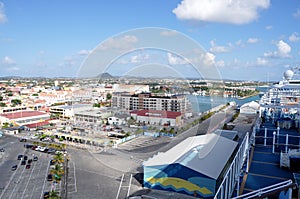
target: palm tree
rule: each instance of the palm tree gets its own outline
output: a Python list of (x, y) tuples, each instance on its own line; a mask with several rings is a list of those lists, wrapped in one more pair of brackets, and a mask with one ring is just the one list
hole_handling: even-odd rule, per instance
[(56, 181), (60, 181), (61, 180), (61, 176), (64, 174), (64, 170), (62, 166), (60, 164), (56, 164), (54, 168), (53, 169), (52, 168), (50, 172), (52, 173)]
[(64, 162), (64, 154), (59, 152), (60, 153), (56, 153), (56, 154), (53, 159), (55, 160), (53, 161), (59, 164)]
[(57, 191), (54, 190), (50, 192), (49, 195), (49, 199), (61, 199), (61, 197)]

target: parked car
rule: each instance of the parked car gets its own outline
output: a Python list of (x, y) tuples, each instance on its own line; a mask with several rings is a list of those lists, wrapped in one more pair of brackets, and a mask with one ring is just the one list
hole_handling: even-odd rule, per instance
[(28, 159), (27, 163), (28, 161), (28, 164), (32, 163), (33, 160), (32, 159)]
[(26, 165), (26, 161), (24, 160), (22, 160), (21, 165)]
[(31, 148), (35, 145), (29, 144), (25, 144), (24, 147), (27, 148)]
[(12, 171), (15, 171), (17, 169), (17, 165), (13, 165), (11, 168)]
[(1, 147), (0, 152), (5, 152), (5, 150), (6, 149), (2, 148)]
[(18, 141), (22, 142), (26, 142), (28, 140), (24, 138), (22, 138)]
[(44, 152), (46, 149), (46, 147), (41, 147), (38, 149), (42, 152)]
[(28, 156), (24, 155), (23, 159), (26, 160), (28, 159)]
[(52, 181), (53, 179), (53, 178), (52, 174), (48, 174), (47, 179), (48, 181)]
[(44, 199), (48, 199), (50, 196), (50, 192), (44, 192), (44, 197), (43, 195)]
[(53, 154), (57, 151), (54, 149), (50, 148), (50, 150), (49, 148), (47, 152), (50, 154)]
[(38, 146), (34, 149), (37, 151), (39, 151), (44, 152), (46, 148), (47, 147)]
[(37, 161), (38, 159), (37, 155), (36, 157), (35, 155), (33, 158), (33, 161)]
[(21, 160), (23, 156), (24, 155), (18, 155), (17, 160)]
[(30, 169), (31, 165), (29, 164), (27, 164), (26, 167), (26, 169)]
[(55, 164), (54, 160), (50, 160), (50, 165), (54, 165)]

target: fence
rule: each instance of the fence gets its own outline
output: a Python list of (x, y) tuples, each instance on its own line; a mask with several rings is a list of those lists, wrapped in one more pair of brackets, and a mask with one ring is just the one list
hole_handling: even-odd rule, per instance
[(272, 151), (273, 153), (277, 152), (278, 153), (283, 152), (287, 153), (290, 149), (300, 149), (300, 136), (295, 135), (282, 132), (281, 132), (279, 127), (275, 128), (268, 128), (258, 129), (258, 132), (256, 132), (255, 140), (255, 144), (262, 144), (265, 146), (272, 146)]

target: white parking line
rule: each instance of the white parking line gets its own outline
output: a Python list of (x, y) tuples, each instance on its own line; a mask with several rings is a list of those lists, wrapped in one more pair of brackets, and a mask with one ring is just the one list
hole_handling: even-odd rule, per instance
[(30, 175), (26, 185), (22, 194), (22, 197), (20, 198), (25, 198), (23, 197), (26, 191), (31, 178), (35, 167), (36, 165), (35, 163), (33, 167), (32, 167)]
[[(39, 176), (42, 169), (42, 165), (43, 161), (41, 160), (39, 160), (40, 167), (38, 172), (38, 176)], [(34, 197), (33, 196), (34, 190), (36, 189), (36, 185), (34, 182), (34, 186), (32, 190), (31, 197), (30, 198)], [(38, 156), (41, 157), (41, 154)]]
[(15, 185), (9, 198), (10, 199), (14, 193), (18, 183), (19, 183), (25, 170), (25, 166), (24, 165), (23, 170), (17, 181), (16, 185)]
[[(6, 186), (3, 190), (0, 196), (1, 199), (8, 188), (12, 181), (12, 180), (16, 174), (17, 170), (16, 170), (10, 178)], [(16, 168), (19, 169), (19, 168), (20, 167)]]
[(121, 178), (118, 190), (116, 198), (117, 199), (119, 198), (120, 191), (122, 186), (123, 180), (125, 174), (123, 172), (122, 177), (123, 178)]
[(50, 165), (49, 165), (49, 161), (47, 165), (48, 165), (47, 167), (47, 171), (45, 176), (43, 185), (40, 199), (44, 198), (43, 197), (45, 187), (47, 175), (48, 175)]
[[(70, 193), (76, 193), (77, 191), (77, 186), (76, 173), (75, 166), (75, 162), (72, 162), (74, 170), (74, 184), (75, 190), (71, 192), (67, 192)], [(72, 184), (67, 184), (70, 185), (74, 185)]]
[(72, 162), (74, 167), (74, 174), (75, 188), (75, 192), (77, 192), (77, 184), (76, 173), (75, 166), (75, 162)]
[(132, 179), (132, 175), (131, 173), (128, 187), (127, 198), (129, 196), (130, 192), (131, 185)]

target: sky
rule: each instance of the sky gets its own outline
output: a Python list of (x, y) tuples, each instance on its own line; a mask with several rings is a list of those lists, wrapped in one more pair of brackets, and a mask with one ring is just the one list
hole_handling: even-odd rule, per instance
[[(107, 70), (115, 75), (124, 74), (124, 70), (134, 71), (138, 74), (142, 71), (151, 71), (151, 65), (156, 66), (152, 70), (159, 74), (169, 75), (166, 68), (174, 67), (181, 68), (177, 72), (184, 76), (192, 76), (196, 73), (187, 65), (195, 64), (187, 54), (177, 48), (184, 41), (195, 41), (204, 53), (193, 55), (203, 57), (202, 63), (209, 60), (209, 65), (215, 68), (223, 79), (258, 81), (277, 81), (281, 79), (284, 71), (300, 66), (300, 1), (296, 0), (176, 0), (169, 1), (165, 0), (158, 1), (122, 0), (99, 1), (95, 0), (50, 0), (28, 0), (24, 1), (14, 0), (0, 0), (0, 76), (45, 77), (78, 77), (93, 52), (102, 50), (100, 57), (104, 57), (110, 48), (118, 49), (117, 58), (110, 60), (110, 64), (114, 69)], [(159, 29), (164, 37), (155, 37), (158, 41), (151, 46), (139, 45), (150, 37), (155, 38), (144, 33), (138, 37), (135, 30), (146, 29), (150, 27)], [(165, 41), (166, 36), (172, 37), (173, 33), (181, 36)], [(161, 49), (163, 42), (170, 42), (168, 47)], [(173, 47), (173, 43), (178, 43), (177, 47)], [(190, 49), (182, 47), (186, 50)]]

